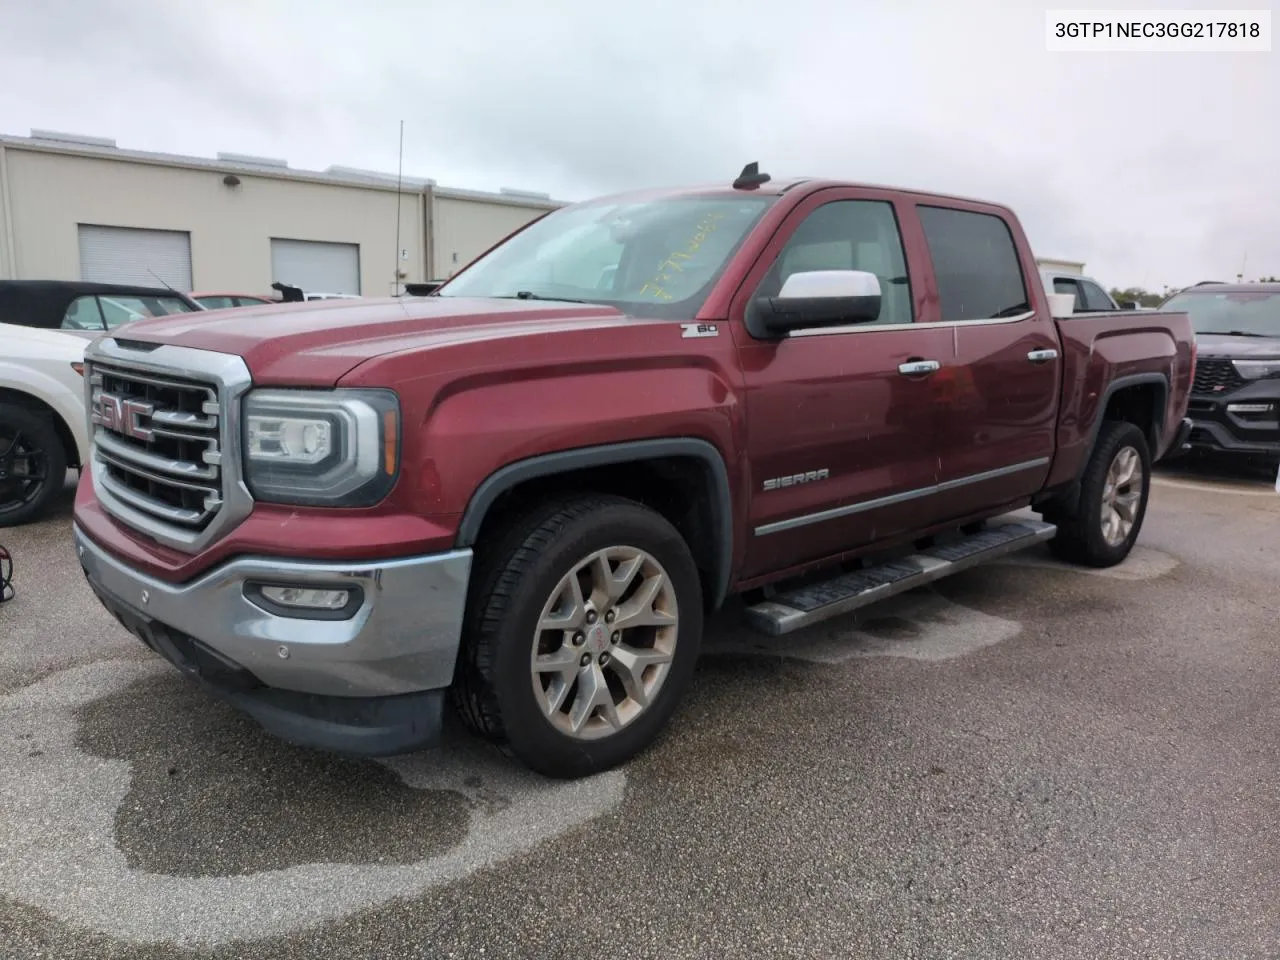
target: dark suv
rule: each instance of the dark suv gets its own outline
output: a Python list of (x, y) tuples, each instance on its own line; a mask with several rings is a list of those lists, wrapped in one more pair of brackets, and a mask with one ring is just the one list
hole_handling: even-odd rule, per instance
[(1163, 310), (1189, 313), (1197, 337), (1198, 359), (1188, 414), (1193, 421), (1190, 443), (1192, 450), (1248, 455), (1274, 462), (1280, 459), (1280, 283), (1227, 284), (1204, 283), (1180, 292), (1162, 306)]

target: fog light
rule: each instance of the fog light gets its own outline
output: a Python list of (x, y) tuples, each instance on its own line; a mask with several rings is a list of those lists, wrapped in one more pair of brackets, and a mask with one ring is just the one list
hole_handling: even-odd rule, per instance
[(319, 589), (283, 586), (272, 586), (264, 585), (259, 588), (262, 596), (269, 601), (284, 607), (328, 611), (336, 611), (346, 607), (350, 599), (350, 590)]

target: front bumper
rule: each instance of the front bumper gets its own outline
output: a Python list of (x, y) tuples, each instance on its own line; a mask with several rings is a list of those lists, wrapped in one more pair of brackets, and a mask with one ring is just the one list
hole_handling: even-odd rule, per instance
[(1280, 456), (1280, 380), (1265, 380), (1251, 383), (1227, 394), (1193, 395), (1189, 403), (1188, 414), (1194, 423), (1188, 442), (1193, 450), (1251, 455)]
[[(431, 744), (439, 731), (445, 688), (451, 683), (460, 639), (471, 561), (471, 550), (373, 563), (339, 564), (252, 558), (234, 559), (185, 584), (170, 584), (138, 572), (108, 553), (76, 527), (74, 531), (77, 553), (90, 584), (107, 608), (146, 644), (218, 696), (255, 717), (268, 730), (296, 742), (340, 752), (370, 755), (404, 752)], [(246, 586), (255, 583), (358, 589), (359, 605), (338, 619), (288, 615), (269, 611), (250, 598)]]

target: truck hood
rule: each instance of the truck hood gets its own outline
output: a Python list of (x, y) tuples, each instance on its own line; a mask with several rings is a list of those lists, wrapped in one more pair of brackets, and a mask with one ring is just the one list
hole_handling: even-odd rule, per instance
[(562, 302), (430, 297), (314, 301), (183, 314), (132, 323), (117, 333), (118, 339), (166, 343), (242, 356), (257, 382), (285, 385), (331, 385), (360, 363), (383, 354), (477, 340), (497, 340), (568, 329), (591, 329), (629, 322), (626, 315), (610, 307)]
[(1272, 337), (1245, 337), (1204, 333), (1196, 336), (1199, 357), (1235, 359), (1269, 359), (1280, 358), (1280, 336)]

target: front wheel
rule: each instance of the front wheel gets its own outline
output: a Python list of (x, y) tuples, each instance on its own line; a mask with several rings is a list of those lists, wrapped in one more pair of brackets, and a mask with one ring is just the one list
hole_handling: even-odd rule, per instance
[(682, 536), (662, 516), (636, 503), (612, 497), (588, 497), (551, 507), (529, 518), (502, 543), (482, 552), (453, 694), (461, 715), (475, 730), (504, 743), (524, 764), (548, 776), (575, 777), (609, 769), (639, 753), (655, 738), (678, 704), (691, 678), (702, 632), (702, 596), (697, 568)]
[(1150, 455), (1144, 434), (1135, 424), (1122, 421), (1107, 421), (1103, 425), (1081, 480), (1079, 503), (1071, 516), (1052, 518), (1060, 528), (1050, 547), (1058, 556), (1073, 563), (1102, 568), (1119, 564), (1128, 556), (1139, 534), (1145, 515), (1150, 487)]
[(52, 500), (62, 488), (66, 475), (66, 455), (54, 425), (48, 417), (25, 407), (12, 404), (0, 404), (0, 527), (16, 526), (37, 520), (46, 512)]

